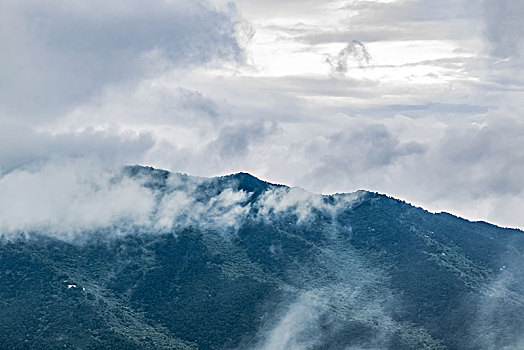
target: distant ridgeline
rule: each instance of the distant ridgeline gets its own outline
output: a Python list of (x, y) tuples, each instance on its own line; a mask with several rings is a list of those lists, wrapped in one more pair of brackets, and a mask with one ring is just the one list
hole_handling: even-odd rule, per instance
[(121, 220), (106, 226), (62, 235), (51, 228), (1, 236), (0, 241), (0, 349), (415, 349), (524, 349), (524, 232), (481, 223), (473, 223), (448, 214), (433, 214), (387, 196), (363, 191), (329, 196), (315, 195), (297, 188), (271, 184), (244, 173), (209, 179), (177, 174), (146, 167), (130, 166), (112, 180), (116, 183), (136, 182), (152, 196), (145, 221)]

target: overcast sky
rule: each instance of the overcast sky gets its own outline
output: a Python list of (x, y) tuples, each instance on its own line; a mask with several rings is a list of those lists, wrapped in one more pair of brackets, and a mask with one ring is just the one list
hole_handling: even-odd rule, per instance
[(321, 193), (345, 192), (366, 189), (388, 194), (433, 211), (447, 211), (467, 218), (524, 228), (524, 6), (523, 0), (299, 0), (153, 0), (75, 1), (2, 0), (0, 4), (0, 176), (58, 161), (74, 163), (83, 157), (113, 165), (143, 164), (206, 177), (246, 170), (263, 179)]

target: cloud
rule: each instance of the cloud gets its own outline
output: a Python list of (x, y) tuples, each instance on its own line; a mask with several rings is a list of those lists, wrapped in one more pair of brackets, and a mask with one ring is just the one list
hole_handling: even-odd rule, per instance
[(9, 238), (21, 234), (29, 236), (35, 233), (73, 241), (99, 234), (111, 236), (145, 231), (154, 233), (171, 232), (191, 226), (203, 227), (214, 230), (233, 229), (239, 225), (250, 209), (245, 204), (247, 196), (245, 192), (228, 188), (218, 193), (212, 188), (213, 192), (206, 194), (204, 188), (212, 185), (211, 180), (171, 173), (165, 184), (165, 192), (150, 186), (158, 181), (153, 172), (146, 171), (142, 174), (130, 176), (119, 167), (112, 167), (98, 160), (82, 158), (75, 160), (54, 160), (23, 169), (16, 169), (0, 177), (0, 234)]
[(145, 133), (121, 132), (117, 130), (106, 130), (98, 131), (90, 128), (76, 132), (51, 133), (43, 131), (39, 132), (22, 124), (7, 123), (0, 128), (0, 174), (8, 172), (14, 169), (36, 163), (58, 158), (73, 160), (93, 157), (108, 163), (122, 164), (143, 157), (146, 152), (154, 146), (154, 140), (151, 134)]
[(468, 218), (491, 221), (506, 226), (522, 227), (524, 223), (518, 213), (522, 208), (522, 198), (524, 191), (520, 178), (524, 170), (522, 166), (524, 157), (522, 150), (524, 140), (521, 136), (523, 125), (520, 118), (508, 111), (494, 111), (474, 122), (459, 122), (445, 127), (444, 132), (425, 143), (426, 152), (410, 157), (400, 158), (400, 162), (387, 170), (384, 176), (393, 180), (388, 184), (382, 180), (376, 179), (383, 191), (394, 194), (405, 199), (414, 201), (428, 209), (435, 211), (449, 211)]
[(265, 192), (258, 201), (257, 206), (259, 208), (258, 212), (262, 218), (271, 218), (271, 214), (275, 214), (279, 215), (284, 214), (291, 214), (297, 216), (297, 223), (301, 223), (310, 219), (314, 208), (322, 208), (324, 204), (321, 196), (313, 194), (302, 189), (294, 187), (296, 188), (278, 188)]
[[(122, 230), (129, 223), (141, 225), (147, 223), (155, 202), (152, 193), (132, 179), (120, 176), (115, 169), (108, 168), (96, 161), (83, 160), (49, 163), (34, 169), (18, 169), (0, 177), (0, 230), (3, 236), (15, 236), (19, 234), (30, 234), (34, 232), (63, 239), (73, 239), (81, 237), (82, 232), (91, 232), (110, 227), (117, 223)], [(119, 227), (111, 231), (111, 235), (118, 235)]]
[(216, 152), (222, 161), (227, 161), (233, 158), (245, 157), (249, 152), (250, 144), (262, 141), (268, 136), (277, 132), (278, 127), (277, 127), (276, 123), (266, 123), (261, 120), (249, 123), (238, 123), (231, 125), (226, 125), (222, 127), (216, 139), (209, 143), (206, 147), (206, 152)]
[(168, 180), (168, 192), (161, 199), (153, 219), (155, 228), (162, 230), (170, 230), (188, 227), (203, 227), (214, 230), (229, 229), (237, 230), (248, 213), (250, 208), (246, 203), (248, 196), (246, 192), (242, 191), (235, 191), (231, 188), (227, 188), (219, 193), (211, 193), (208, 197), (202, 186), (206, 184), (213, 186), (208, 179), (190, 178), (176, 174), (171, 174)]
[(474, 341), (474, 346), (480, 349), (506, 348), (519, 349), (524, 343), (524, 339), (521, 335), (524, 330), (524, 322), (516, 315), (520, 315), (524, 309), (524, 293), (523, 273), (520, 263), (523, 257), (522, 251), (513, 248), (521, 243), (516, 241), (510, 245), (511, 249), (506, 250), (498, 256), (498, 266), (495, 267), (493, 276), (484, 289), (481, 296), (475, 302), (476, 317), (470, 326), (471, 337)]
[(360, 198), (362, 193), (358, 192), (334, 196), (328, 200), (322, 195), (312, 193), (298, 187), (278, 187), (267, 190), (263, 193), (253, 205), (257, 210), (257, 217), (263, 220), (272, 220), (278, 217), (285, 216), (288, 221), (294, 219), (296, 224), (307, 224), (312, 222), (318, 214), (331, 218), (335, 223), (337, 215), (342, 211), (347, 210)]
[[(454, 188), (460, 192), (467, 184), (472, 196), (520, 194), (524, 191), (524, 187), (519, 179), (523, 169), (524, 153), (520, 147), (524, 143), (524, 139), (521, 135), (524, 130), (524, 125), (520, 119), (499, 115), (490, 117), (483, 125), (465, 125), (455, 128), (449, 127), (444, 137), (433, 152), (434, 161), (441, 166), (442, 171), (438, 172), (442, 176), (444, 171), (451, 171), (460, 176), (448, 178), (448, 181), (457, 181), (460, 183), (450, 183), (448, 189)], [(508, 138), (512, 142), (507, 142)]]
[[(473, 120), (466, 120), (449, 125), (437, 119), (399, 116), (392, 118), (381, 118), (372, 124), (366, 117), (351, 117), (341, 130), (333, 132), (316, 124), (310, 125), (315, 131), (304, 128), (303, 137), (292, 139), (284, 153), (271, 159), (268, 173), (274, 179), (285, 178), (286, 174), (292, 174), (290, 182), (317, 193), (350, 192), (363, 188), (389, 194), (415, 203), (433, 211), (449, 211), (468, 218), (488, 220), (503, 225), (518, 227), (524, 225), (518, 213), (522, 210), (522, 197), (524, 190), (520, 181), (524, 156), (522, 152), (524, 143), (521, 118), (512, 111), (492, 111)], [(257, 155), (256, 147), (252, 154)]]
[[(311, 158), (316, 159), (312, 162), (313, 166), (302, 178), (311, 180), (308, 186), (319, 186), (323, 183), (332, 183), (338, 179), (346, 181), (354, 181), (369, 187), (373, 181), (371, 176), (384, 176), (388, 169), (407, 157), (419, 156), (427, 150), (425, 145), (415, 141), (401, 142), (398, 136), (383, 124), (356, 121), (350, 127), (338, 132), (314, 139), (304, 145), (304, 153), (309, 154)], [(358, 181), (365, 177), (369, 177), (370, 182), (364, 184)]]
[(341, 74), (343, 75), (348, 72), (349, 66), (353, 60), (361, 67), (366, 64), (369, 64), (371, 60), (371, 56), (366, 47), (361, 41), (354, 40), (349, 42), (347, 46), (339, 52), (337, 56), (325, 56), (324, 61), (326, 63), (330, 66), (333, 73), (336, 74)]
[(207, 128), (214, 127), (222, 120), (221, 113), (223, 108), (211, 97), (198, 90), (186, 88), (161, 77), (145, 79), (132, 86), (109, 89), (95, 99), (91, 100), (87, 103), (79, 105), (54, 124), (59, 125), (66, 125), (72, 128), (84, 128), (91, 125), (118, 125), (123, 127), (144, 126), (151, 128), (158, 126), (173, 126), (199, 128), (203, 134)]
[(524, 4), (518, 0), (483, 0), (484, 10), (485, 34), (488, 41), (492, 56), (499, 58), (518, 58), (522, 55), (524, 47), (524, 24), (521, 19), (524, 14)]
[(235, 37), (236, 19), (229, 13), (217, 10), (208, 0), (186, 1), (114, 1), (110, 4), (101, 0), (74, 2), (55, 0), (43, 3), (38, 1), (9, 1), (2, 2), (2, 28), (0, 35), (4, 53), (0, 59), (0, 106), (5, 114), (35, 119), (36, 115), (51, 117), (73, 105), (82, 102), (99, 93), (106, 87), (117, 83), (132, 82), (177, 66), (189, 67), (217, 60), (241, 60), (242, 54)]
[(139, 167), (123, 168), (95, 157), (54, 158), (32, 163), (12, 170), (0, 176), (0, 235), (11, 237), (19, 234), (30, 235), (35, 233), (68, 240), (88, 237), (99, 232), (111, 236), (145, 231), (157, 233), (172, 232), (189, 227), (199, 227), (224, 233), (237, 231), (254, 209), (259, 220), (272, 220), (293, 215), (300, 224), (309, 222), (315, 212), (335, 218), (339, 210), (347, 210), (359, 194), (336, 197), (328, 202), (324, 197), (296, 188), (271, 188), (255, 201), (250, 201), (251, 193), (236, 189), (239, 181), (234, 178), (203, 178)]
[(336, 12), (331, 9), (330, 14), (338, 13), (345, 14), (335, 26), (316, 26), (296, 33), (295, 38), (302, 42), (316, 44), (346, 41), (348, 37), (355, 37), (367, 42), (407, 40), (466, 40), (475, 38), (478, 34), (478, 22), (482, 15), (482, 4), (476, 1), (468, 0), (455, 1), (451, 0), (426, 0), (406, 1), (349, 1), (340, 6), (340, 2), (332, 2), (332, 8), (336, 8)]
[[(7, 49), (0, 57), (0, 170), (3, 174), (28, 165), (55, 159), (96, 158), (107, 164), (146, 164), (207, 177), (244, 170), (271, 181), (302, 187), (313, 192), (350, 192), (363, 188), (385, 192), (433, 210), (448, 210), (471, 218), (490, 220), (506, 225), (521, 226), (522, 190), (517, 180), (521, 173), (521, 146), (522, 87), (520, 54), (522, 30), (518, 17), (523, 7), (516, 1), (431, 0), (401, 1), (307, 2), (308, 7), (296, 1), (263, 3), (249, 0), (228, 5), (225, 1), (190, 1), (114, 2), (11, 1), (2, 2), (0, 39)], [(285, 69), (278, 77), (267, 74), (262, 67), (244, 65), (257, 63), (256, 52), (299, 72), (293, 76)], [(326, 51), (335, 76), (327, 73), (321, 57)], [(357, 38), (363, 41), (347, 43), (347, 38)], [(250, 50), (260, 44), (265, 51)], [(373, 53), (373, 61), (368, 65), (369, 52)], [(366, 69), (351, 69), (362, 64)]]
[(319, 319), (321, 315), (321, 311), (318, 304), (313, 295), (304, 292), (295, 302), (288, 306), (288, 309), (272, 330), (269, 333), (263, 344), (255, 348), (258, 350), (281, 350), (285, 349), (298, 350), (311, 348), (320, 343), (321, 332)]

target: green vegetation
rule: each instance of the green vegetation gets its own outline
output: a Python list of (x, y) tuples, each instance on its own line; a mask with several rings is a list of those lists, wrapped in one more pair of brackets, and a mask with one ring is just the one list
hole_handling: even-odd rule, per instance
[[(524, 253), (524, 234), (520, 231), (499, 228), (485, 223), (472, 223), (447, 214), (432, 214), (397, 200), (373, 193), (361, 193), (358, 199), (338, 209), (337, 215), (328, 215), (322, 210), (312, 210), (307, 221), (299, 222), (293, 210), (261, 216), (252, 210), (237, 229), (188, 227), (171, 232), (144, 232), (129, 228), (126, 235), (111, 235), (109, 230), (92, 234), (88, 240), (77, 243), (46, 237), (43, 233), (0, 242), (0, 349), (252, 349), (267, 343), (278, 329), (291, 332), (293, 342), (305, 349), (379, 348), (384, 349), (470, 349), (518, 348), (518, 336), (524, 333), (524, 277), (521, 264)], [(216, 195), (228, 187), (252, 193), (247, 201), (254, 202), (275, 187), (244, 173), (214, 180), (201, 187), (202, 198)], [(129, 167), (127, 175), (150, 177), (145, 186), (166, 192), (169, 173), (149, 168)], [(325, 205), (335, 205), (337, 198), (324, 197)]]

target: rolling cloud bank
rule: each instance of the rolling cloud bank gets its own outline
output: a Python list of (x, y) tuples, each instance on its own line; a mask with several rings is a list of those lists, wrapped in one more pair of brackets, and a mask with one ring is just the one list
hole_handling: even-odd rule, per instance
[[(0, 219), (2, 236), (29, 235), (33, 233), (49, 235), (61, 239), (69, 240), (99, 230), (116, 228), (108, 234), (118, 234), (125, 227), (137, 227), (149, 231), (170, 232), (191, 226), (235, 231), (247, 218), (249, 214), (268, 219), (282, 213), (293, 215), (295, 223), (308, 222), (315, 211), (332, 216), (339, 210), (351, 205), (352, 198), (357, 198), (358, 194), (342, 195), (328, 204), (323, 196), (313, 194), (299, 188), (276, 187), (255, 198), (249, 193), (241, 189), (234, 190), (242, 174), (213, 179), (196, 177), (175, 173), (136, 166), (121, 168), (111, 168), (98, 161), (85, 159), (73, 162), (49, 163), (37, 167), (12, 171), (2, 177), (0, 181), (0, 195), (7, 200), (3, 201)], [(220, 189), (219, 185), (232, 188)]]

